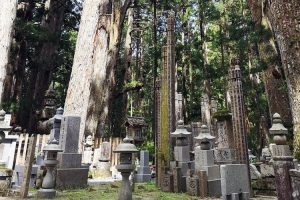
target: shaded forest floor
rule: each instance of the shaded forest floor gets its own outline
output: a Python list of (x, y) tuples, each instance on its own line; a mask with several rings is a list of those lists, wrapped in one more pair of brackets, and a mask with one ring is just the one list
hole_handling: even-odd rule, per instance
[[(96, 200), (100, 199), (109, 200), (113, 200), (117, 199), (118, 195), (118, 190), (120, 186), (120, 182), (116, 182), (112, 184), (94, 186), (90, 186), (86, 188), (80, 189), (71, 189), (63, 191), (59, 191), (55, 199), (64, 200)], [(135, 190), (133, 193), (133, 200), (173, 200), (177, 199), (184, 200), (196, 200), (200, 198), (194, 197), (188, 195), (184, 193), (171, 193), (163, 192), (156, 187), (154, 183), (139, 183), (135, 185)], [(262, 200), (277, 199), (272, 197), (267, 197), (259, 196), (252, 199), (258, 200)], [(37, 192), (31, 189), (31, 195)], [(38, 199), (40, 198), (33, 197), (29, 199)], [(213, 200), (218, 198), (204, 198), (209, 199)]]

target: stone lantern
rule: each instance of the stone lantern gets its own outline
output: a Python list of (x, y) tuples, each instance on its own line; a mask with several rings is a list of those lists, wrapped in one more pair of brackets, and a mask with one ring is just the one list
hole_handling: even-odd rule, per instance
[(211, 135), (209, 130), (207, 126), (206, 125), (202, 125), (201, 128), (200, 134), (196, 137), (194, 138), (198, 143), (200, 146), (201, 150), (210, 150), (215, 139), (215, 137)]
[(114, 153), (120, 153), (120, 162), (116, 167), (119, 172), (121, 172), (122, 178), (122, 185), (119, 191), (119, 195), (118, 199), (121, 200), (131, 200), (132, 198), (132, 189), (129, 181), (129, 177), (131, 173), (134, 169), (133, 158), (133, 153), (137, 153), (138, 151), (135, 146), (135, 145), (130, 143), (130, 139), (126, 136), (123, 140), (123, 143), (119, 144), (114, 151)]
[(283, 126), (281, 118), (279, 114), (277, 113), (276, 112), (273, 116), (273, 124), (271, 128), (269, 130), (270, 133), (273, 137), (273, 139), (276, 145), (286, 145), (287, 140), (286, 135), (288, 134), (288, 130)]
[(176, 146), (186, 146), (188, 145), (188, 141), (187, 139), (191, 134), (191, 132), (187, 131), (188, 130), (184, 127), (184, 123), (183, 120), (179, 120), (177, 123), (177, 127), (175, 131), (172, 134), (171, 132), (171, 137), (177, 138), (176, 139)]
[(38, 197), (42, 198), (51, 199), (55, 197), (56, 193), (55, 188), (54, 190), (55, 184), (54, 169), (58, 163), (57, 158), (57, 153), (63, 151), (60, 146), (61, 145), (58, 145), (56, 140), (54, 138), (54, 140), (44, 147), (43, 151), (45, 151), (46, 155), (45, 161), (44, 162), (47, 172), (43, 180), (41, 189), (38, 192)]

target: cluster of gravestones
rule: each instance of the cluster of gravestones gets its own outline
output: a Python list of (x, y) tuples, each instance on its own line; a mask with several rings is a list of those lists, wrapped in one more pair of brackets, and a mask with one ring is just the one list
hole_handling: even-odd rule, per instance
[[(249, 151), (249, 160), (253, 162), (249, 166), (245, 164), (235, 164), (235, 150), (230, 143), (232, 139), (230, 131), (230, 118), (220, 118), (217, 124), (218, 128), (218, 141), (215, 143), (215, 137), (211, 135), (207, 125), (202, 125), (200, 129), (195, 128), (191, 130), (200, 130), (198, 136), (194, 137), (190, 141), (192, 134), (186, 130), (181, 121), (178, 122), (178, 126), (175, 132), (171, 133), (171, 137), (176, 138), (176, 144), (173, 149), (174, 161), (170, 161), (170, 166), (164, 168), (164, 172), (161, 178), (161, 191), (178, 193), (185, 192), (193, 196), (199, 196), (203, 198), (212, 197), (222, 197), (222, 199), (239, 199), (243, 200), (250, 199), (250, 180), (252, 184), (252, 189), (261, 194), (276, 195), (279, 200), (291, 199), (300, 199), (300, 172), (297, 161), (293, 158), (286, 140), (287, 130), (282, 124), (280, 116), (274, 113), (273, 120), (273, 125), (270, 130), (274, 142), (268, 147), (263, 148), (261, 157), (258, 162), (253, 155)], [(248, 175), (248, 166), (249, 167), (251, 180)], [(194, 146), (193, 151), (190, 151), (190, 146)], [(195, 127), (201, 123), (193, 123)]]
[(185, 129), (182, 121), (179, 120), (177, 130), (170, 135), (176, 139), (176, 144), (174, 147), (174, 161), (170, 161), (170, 167), (166, 168), (165, 169), (161, 182), (161, 189), (166, 192), (186, 192), (190, 195), (203, 197), (220, 197), (238, 199), (238, 197), (242, 197), (242, 199), (248, 199), (250, 195), (250, 188), (246, 164), (233, 164), (234, 155), (230, 155), (235, 151), (232, 149), (220, 149), (214, 148), (215, 137), (211, 135), (209, 129), (205, 124), (201, 126), (199, 135), (193, 138), (194, 150), (191, 155), (195, 158), (191, 160), (189, 138), (192, 134)]

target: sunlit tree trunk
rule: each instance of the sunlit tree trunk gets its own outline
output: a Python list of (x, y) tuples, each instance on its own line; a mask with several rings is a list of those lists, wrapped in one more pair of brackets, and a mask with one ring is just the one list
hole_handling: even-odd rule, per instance
[(65, 115), (77, 115), (81, 117), (80, 136), (81, 143), (84, 135), (95, 134), (97, 130), (97, 125), (104, 122), (106, 118), (108, 110), (108, 103), (111, 93), (111, 87), (114, 82), (114, 69), (116, 65), (118, 55), (123, 23), (127, 9), (131, 1), (129, 0), (122, 1), (118, 0), (113, 0), (111, 7), (109, 0), (93, 1), (95, 0), (85, 0), (84, 2), (82, 15), (74, 59), (73, 67), (65, 104)]
[(11, 92), (9, 91), (5, 91), (6, 84), (8, 83), (7, 79), (8, 77), (8, 73), (10, 70), (11, 66), (9, 66), (9, 61), (10, 51), (12, 40), (13, 29), (15, 17), (16, 17), (17, 1), (15, 0), (4, 0), (6, 1), (1, 1), (0, 12), (0, 106), (2, 105), (3, 101), (3, 97), (5, 92)]

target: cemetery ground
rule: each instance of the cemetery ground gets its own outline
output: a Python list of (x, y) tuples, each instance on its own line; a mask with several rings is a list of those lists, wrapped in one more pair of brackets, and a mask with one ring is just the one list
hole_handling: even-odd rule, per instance
[[(60, 200), (97, 200), (101, 199), (108, 200), (113, 200), (117, 199), (118, 194), (118, 190), (120, 186), (121, 182), (114, 182), (114, 183), (102, 185), (93, 186), (89, 186), (85, 188), (79, 189), (70, 189), (62, 191), (57, 191), (57, 195), (55, 199)], [(150, 182), (146, 183), (135, 183), (135, 189), (133, 193), (133, 200), (178, 200), (176, 199), (183, 200), (197, 200), (202, 198), (196, 197), (190, 196), (186, 193), (175, 193), (163, 192), (158, 188), (156, 187), (154, 182)], [(257, 200), (267, 200), (276, 199), (275, 197), (267, 196), (258, 196), (250, 199)], [(38, 200), (39, 198), (32, 196), (36, 194), (37, 190), (33, 189), (30, 189), (29, 194), (30, 194), (28, 199)], [(220, 198), (213, 198), (207, 197), (203, 199), (210, 200), (216, 200)], [(12, 199), (11, 197), (7, 198), (8, 197), (0, 197), (0, 200)]]

